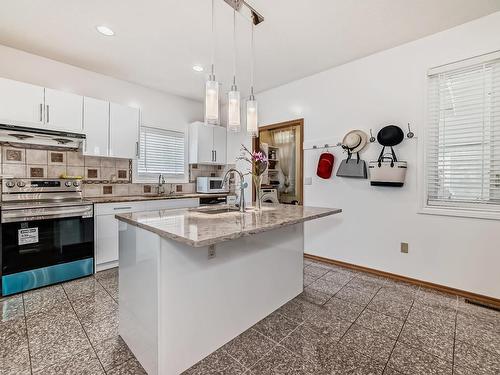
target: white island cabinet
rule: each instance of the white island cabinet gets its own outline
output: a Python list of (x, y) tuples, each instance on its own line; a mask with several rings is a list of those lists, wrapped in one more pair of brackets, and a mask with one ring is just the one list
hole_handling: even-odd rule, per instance
[(98, 203), (94, 205), (95, 247), (95, 257), (96, 271), (100, 271), (118, 266), (119, 254), (119, 245), (118, 241), (119, 223), (115, 216), (118, 213), (127, 213), (159, 209), (163, 209), (187, 207), (195, 207), (199, 206), (199, 198), (177, 198), (175, 199), (147, 200), (126, 202), (108, 203)]
[(303, 289), (304, 220), (336, 220), (330, 216), (342, 210), (287, 205), (263, 206), (261, 211), (250, 210), (244, 213), (236, 211), (222, 211), (220, 206), (210, 208), (163, 210), (116, 215), (121, 224), (119, 231), (119, 333), (149, 375), (178, 375), (301, 293)]

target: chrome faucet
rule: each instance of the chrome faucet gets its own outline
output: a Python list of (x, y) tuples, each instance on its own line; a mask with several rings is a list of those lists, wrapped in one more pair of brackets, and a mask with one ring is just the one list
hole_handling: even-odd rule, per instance
[(223, 184), (221, 185), (225, 186), (229, 177), (229, 173), (233, 172), (237, 173), (240, 179), (240, 192), (239, 211), (241, 212), (245, 212), (245, 208), (244, 191), (248, 184), (244, 181), (244, 177), (242, 173), (236, 169), (234, 168), (230, 168), (225, 174), (223, 178)]
[(163, 174), (159, 174), (158, 183), (158, 195), (161, 195), (165, 193), (165, 189), (164, 186), (165, 182), (165, 178), (164, 178)]

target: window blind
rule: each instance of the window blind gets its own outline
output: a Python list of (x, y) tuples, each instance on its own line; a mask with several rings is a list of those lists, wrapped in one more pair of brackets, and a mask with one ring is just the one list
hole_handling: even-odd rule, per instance
[(481, 63), (476, 60), (468, 65), (461, 62), (460, 67), (452, 65), (449, 70), (440, 66), (439, 73), (429, 74), (428, 113), (429, 117), (426, 135), (426, 161), (425, 165), (427, 196), (427, 205), (477, 209), (500, 210), (500, 59), (496, 54), (494, 59), (483, 58)]
[(138, 162), (138, 173), (142, 175), (148, 174), (183, 175), (185, 172), (185, 133), (149, 127), (142, 126), (140, 132), (140, 156)]

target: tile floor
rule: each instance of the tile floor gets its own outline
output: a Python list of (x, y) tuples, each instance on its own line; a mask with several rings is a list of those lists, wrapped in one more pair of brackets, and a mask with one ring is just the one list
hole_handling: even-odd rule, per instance
[[(304, 293), (280, 308), (248, 330), (185, 372), (185, 374), (347, 374), (424, 375), (439, 374), (478, 375), (500, 374), (500, 313), (495, 311), (468, 304), (456, 297), (366, 274), (306, 260), (304, 270)], [(117, 334), (117, 307), (118, 282), (116, 269), (99, 273), (95, 276), (29, 292), (1, 300), (0, 343), (1, 355), (0, 374), (146, 374)]]

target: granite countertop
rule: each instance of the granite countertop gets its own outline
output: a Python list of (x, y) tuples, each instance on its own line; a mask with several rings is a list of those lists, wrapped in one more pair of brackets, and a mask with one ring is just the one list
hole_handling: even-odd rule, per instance
[(298, 206), (277, 204), (273, 205), (265, 204), (260, 212), (251, 209), (244, 213), (236, 211), (214, 214), (206, 213), (207, 210), (218, 210), (229, 207), (225, 205), (218, 205), (214, 207), (174, 209), (151, 211), (116, 215), (117, 219), (127, 223), (155, 233), (164, 238), (174, 240), (195, 247), (202, 247), (279, 228), (283, 226), (291, 225), (331, 215), (341, 213), (342, 209)]
[(116, 196), (86, 197), (86, 199), (91, 201), (94, 203), (107, 203), (130, 202), (136, 201), (159, 200), (172, 199), (195, 198), (211, 198), (224, 197), (229, 195), (228, 193), (220, 194), (189, 193), (177, 193), (173, 194), (157, 195), (123, 196)]

